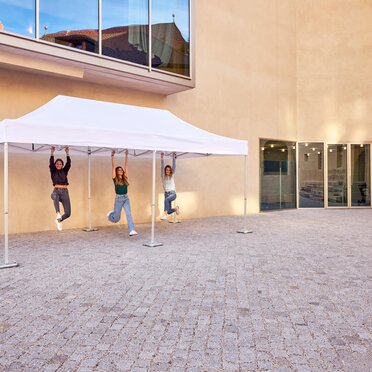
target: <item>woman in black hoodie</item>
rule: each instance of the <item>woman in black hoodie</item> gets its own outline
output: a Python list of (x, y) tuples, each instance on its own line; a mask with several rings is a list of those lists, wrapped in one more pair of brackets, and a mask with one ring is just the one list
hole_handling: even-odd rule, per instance
[[(55, 147), (52, 145), (51, 150), (50, 162), (49, 166), (54, 189), (51, 195), (52, 200), (53, 200), (56, 213), (56, 223), (58, 231), (62, 231), (62, 221), (70, 217), (71, 213), (71, 207), (69, 195), (67, 186), (69, 185), (67, 177), (69, 170), (71, 166), (71, 159), (69, 155), (69, 148), (65, 146), (65, 150), (67, 158), (65, 167), (63, 160), (59, 158), (54, 161), (54, 155)], [(60, 207), (59, 203), (62, 203), (64, 211), (64, 213), (61, 217), (60, 211)]]

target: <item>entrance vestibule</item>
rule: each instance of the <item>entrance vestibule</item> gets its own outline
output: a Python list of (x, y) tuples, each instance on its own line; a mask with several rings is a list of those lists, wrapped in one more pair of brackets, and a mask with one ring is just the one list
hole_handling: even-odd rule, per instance
[(260, 211), (295, 208), (330, 208), (371, 207), (370, 187), (371, 183), (371, 152), (369, 143), (339, 143), (309, 142), (296, 142), (260, 139)]

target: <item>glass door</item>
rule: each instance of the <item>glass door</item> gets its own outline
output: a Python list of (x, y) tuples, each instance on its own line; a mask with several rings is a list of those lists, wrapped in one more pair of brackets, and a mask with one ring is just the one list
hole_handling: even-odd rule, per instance
[(347, 176), (348, 172), (347, 165), (347, 144), (327, 144), (327, 169), (328, 175), (327, 179), (328, 183), (328, 207), (348, 207), (348, 189)]
[(370, 191), (370, 144), (352, 144), (351, 147), (351, 206), (356, 207), (362, 207), (371, 206)]
[(260, 140), (260, 211), (281, 209), (296, 208), (296, 147), (294, 142), (288, 142), (273, 140)]
[(324, 143), (314, 143), (298, 143), (298, 169), (299, 199), (299, 208), (324, 208)]

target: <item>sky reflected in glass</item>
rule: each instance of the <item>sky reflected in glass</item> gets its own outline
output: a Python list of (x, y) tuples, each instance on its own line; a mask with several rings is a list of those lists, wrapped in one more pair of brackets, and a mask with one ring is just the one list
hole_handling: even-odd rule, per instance
[(35, 37), (35, 0), (0, 0), (0, 21), (2, 25), (3, 30), (6, 31), (16, 33), (22, 35), (31, 37)]
[(152, 24), (163, 23), (169, 23), (174, 21), (181, 33), (185, 41), (189, 41), (189, 0), (152, 0)]
[(102, 4), (102, 54), (114, 58), (132, 62), (137, 64), (148, 65), (148, 0), (105, 0)]
[(40, 14), (40, 38), (46, 33), (50, 34), (61, 31), (73, 30), (98, 29), (98, 0), (56, 0), (52, 1), (48, 0), (40, 0), (39, 4)]
[[(46, 27), (48, 33), (68, 30), (95, 29), (98, 24), (98, 0), (40, 0), (40, 36), (44, 35)], [(31, 36), (35, 36), (35, 0), (0, 0), (0, 20), (4, 26), (4, 30), (24, 35)], [(106, 2), (109, 6), (105, 9), (105, 28), (111, 27), (140, 24), (147, 24), (147, 14), (139, 13), (132, 9), (144, 8), (148, 6), (148, 0), (102, 0), (103, 10)], [(183, 37), (187, 41), (189, 41), (189, 0), (152, 0), (152, 24), (175, 22)]]
[(114, 27), (122, 26), (135, 25), (148, 25), (148, 0), (102, 0), (102, 25), (103, 29)]
[[(146, 65), (150, 63), (148, 19), (149, 14), (149, 0), (102, 0), (102, 54), (114, 58), (132, 62), (137, 64)], [(98, 30), (99, 16), (98, 12), (99, 0), (39, 0), (39, 26), (38, 35), (41, 40), (88, 52), (99, 53), (99, 34)], [(183, 75), (189, 75), (189, 46), (190, 34), (189, 21), (190, 15), (189, 0), (152, 0), (152, 34), (151, 65), (155, 68)], [(18, 34), (35, 37), (35, 6), (36, 0), (0, 0), (0, 29)]]

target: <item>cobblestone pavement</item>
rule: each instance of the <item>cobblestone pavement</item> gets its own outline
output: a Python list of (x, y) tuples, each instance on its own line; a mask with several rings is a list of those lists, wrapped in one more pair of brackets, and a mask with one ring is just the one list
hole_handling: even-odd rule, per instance
[(180, 224), (157, 223), (157, 241), (165, 243), (162, 247), (150, 248), (142, 246), (149, 236), (149, 225), (138, 226), (139, 236), (129, 238), (125, 226), (105, 227), (96, 232), (87, 233), (79, 230), (12, 235), (10, 239), (10, 257), (21, 263), (19, 268), (0, 270), (0, 371), (266, 371), (372, 371), (372, 328), (372, 210), (307, 210), (266, 213), (247, 217), (254, 234), (249, 235), (235, 234), (242, 221), (237, 217), (220, 217), (187, 221)]

